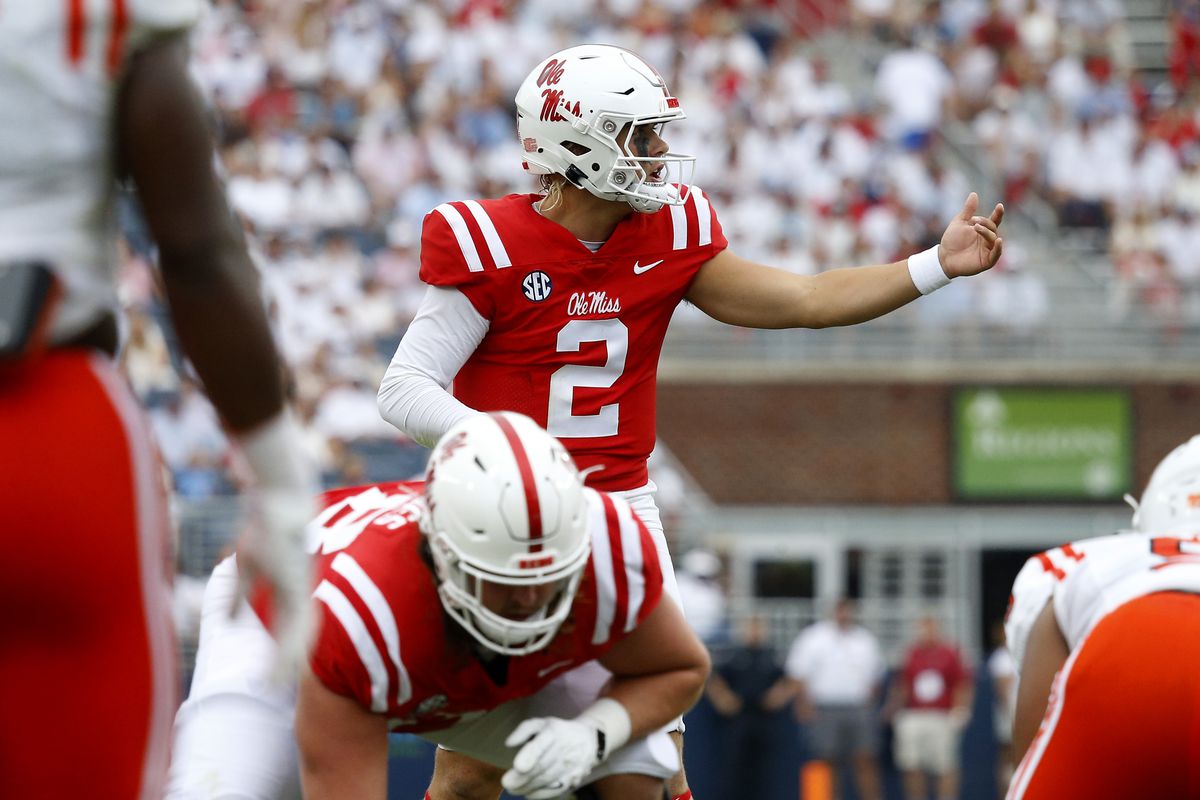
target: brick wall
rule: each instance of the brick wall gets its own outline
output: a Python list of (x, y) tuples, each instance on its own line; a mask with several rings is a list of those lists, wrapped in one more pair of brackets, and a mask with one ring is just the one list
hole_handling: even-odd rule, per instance
[[(950, 458), (949, 419), (951, 385), (930, 383), (742, 383), (730, 384), (671, 382), (659, 386), (658, 426), (660, 436), (717, 504), (944, 504), (950, 502)], [(1131, 385), (1134, 412), (1135, 486), (1141, 488), (1158, 460), (1183, 440), (1200, 431), (1200, 385), (1148, 384)]]

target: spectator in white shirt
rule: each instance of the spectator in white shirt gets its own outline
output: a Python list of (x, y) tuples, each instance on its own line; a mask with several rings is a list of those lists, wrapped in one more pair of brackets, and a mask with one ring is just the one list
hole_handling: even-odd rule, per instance
[(817, 622), (800, 632), (792, 644), (785, 665), (785, 673), (795, 692), (797, 717), (808, 726), (810, 743), (817, 756), (835, 765), (847, 761), (852, 764), (859, 796), (867, 800), (882, 800), (882, 791), (876, 757), (879, 745), (879, 727), (876, 707), (884, 665), (878, 642), (873, 634), (854, 622), (853, 602), (843, 597), (835, 605), (831, 619)]

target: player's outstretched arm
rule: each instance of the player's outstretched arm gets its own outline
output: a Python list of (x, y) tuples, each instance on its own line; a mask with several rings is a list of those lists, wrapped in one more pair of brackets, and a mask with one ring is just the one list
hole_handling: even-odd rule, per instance
[(309, 560), (303, 546), (303, 529), (311, 515), (317, 478), (284, 411), (283, 366), (277, 354), (260, 297), (257, 276), (249, 258), (238, 222), (230, 211), (214, 168), (213, 149), (203, 103), (191, 82), (187, 69), (187, 51), (180, 36), (154, 42), (133, 57), (118, 96), (118, 156), (121, 168), (136, 184), (144, 214), (159, 249), (162, 278), (176, 331), (211, 400), (237, 440), (255, 476), (259, 492), (255, 518), (239, 545), (239, 573), (247, 583), (262, 579), (272, 594), (281, 667), (290, 668), (301, 664), (309, 627)]
[(1005, 209), (998, 203), (989, 216), (978, 216), (978, 195), (970, 193), (961, 212), (949, 223), (935, 252), (920, 253), (907, 260), (884, 265), (836, 269), (810, 276), (798, 275), (743, 259), (726, 249), (702, 266), (686, 298), (718, 321), (740, 326), (760, 328), (819, 328), (852, 325), (882, 316), (908, 303), (953, 278), (977, 274), (993, 267), (1001, 255), (1003, 243), (998, 231)]
[(295, 721), (295, 735), (299, 750), (303, 794), (307, 800), (385, 800), (387, 793), (387, 726), (385, 717), (365, 709), (354, 700), (329, 691), (309, 670), (305, 670), (300, 680)]
[(1069, 649), (1056, 620), (1052, 601), (1046, 603), (1031, 628), (1022, 663), (1018, 667), (1019, 672), (1018, 693), (1014, 714), (1012, 743), (1014, 760), (1020, 760), (1032, 742), (1045, 715), (1052, 684), (1056, 675), (1065, 663), (1069, 655)]

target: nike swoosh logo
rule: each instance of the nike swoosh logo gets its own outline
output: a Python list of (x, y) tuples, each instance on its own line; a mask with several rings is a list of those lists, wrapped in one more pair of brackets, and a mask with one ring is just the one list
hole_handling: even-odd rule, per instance
[(636, 260), (633, 269), (634, 274), (640, 275), (652, 269), (663, 262), (663, 258), (659, 260), (648, 264), (642, 267)]
[(561, 667), (572, 663), (571, 659), (561, 661), (557, 662), (546, 668), (542, 669), (537, 672), (537, 677), (539, 678)]

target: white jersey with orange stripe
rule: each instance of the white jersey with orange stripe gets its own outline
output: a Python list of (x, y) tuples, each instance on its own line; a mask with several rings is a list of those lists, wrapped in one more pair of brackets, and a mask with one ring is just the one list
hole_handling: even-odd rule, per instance
[(116, 306), (116, 223), (114, 211), (114, 116), (120, 80), (130, 55), (155, 37), (189, 29), (204, 10), (205, 0), (30, 0), (0, 4), (0, 262), (39, 260), (51, 265), (67, 289), (51, 334), (57, 341), (80, 332)]
[(363, 708), (388, 716), (390, 729), (419, 732), (440, 730), (521, 697), (529, 696), (563, 673), (597, 658), (630, 633), (656, 608), (662, 597), (662, 576), (654, 544), (646, 528), (622, 499), (586, 489), (592, 550), (584, 579), (575, 598), (570, 620), (544, 649), (507, 659), (503, 681), (489, 677), (489, 666), (474, 655), (469, 638), (446, 621), (431, 570), (419, 557), (424, 500), (421, 483), (390, 483), (327, 492), (313, 529), (319, 542), (316, 597), (323, 622), (310, 659), (313, 672), (330, 691), (355, 699)]
[(1068, 646), (1074, 649), (1105, 615), (1135, 598), (1160, 591), (1182, 591), (1200, 593), (1200, 539), (1177, 536), (1156, 537), (1142, 533), (1127, 532), (1075, 542), (1040, 553), (1029, 559), (1015, 580), (1005, 627), (1009, 646), (1020, 669), (1033, 625), (1048, 602), (1052, 602), (1056, 619)]

